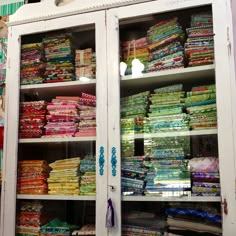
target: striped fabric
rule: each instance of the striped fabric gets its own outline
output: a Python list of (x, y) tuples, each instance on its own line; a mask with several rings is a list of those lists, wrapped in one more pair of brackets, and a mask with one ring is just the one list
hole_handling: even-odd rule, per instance
[(22, 6), (23, 4), (24, 6), (24, 0), (0, 0), (0, 16), (4, 16), (14, 14), (18, 8)]

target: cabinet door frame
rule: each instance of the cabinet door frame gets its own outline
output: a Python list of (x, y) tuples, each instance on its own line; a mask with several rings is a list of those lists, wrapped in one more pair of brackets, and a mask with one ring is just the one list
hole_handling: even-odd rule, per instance
[[(1, 224), (1, 235), (15, 235), (16, 213), (16, 202), (17, 196), (16, 191), (18, 148), (18, 134), (19, 112), (20, 78), (20, 60), (21, 36), (26, 35), (74, 27), (84, 26), (94, 24), (95, 28), (96, 54), (97, 64), (96, 77), (97, 117), (96, 158), (96, 213), (96, 226), (96, 235), (107, 235), (106, 221), (107, 177), (107, 166), (106, 162), (107, 152), (107, 95), (107, 77), (106, 62), (107, 58), (106, 47), (106, 34), (105, 11), (98, 11), (89, 13), (74, 15), (52, 19), (24, 24), (14, 25), (9, 28), (8, 47), (7, 75), (6, 84), (6, 113), (5, 136), (4, 148), (3, 169), (2, 203)], [(104, 160), (105, 162), (103, 167), (99, 163), (100, 148), (104, 147)], [(103, 168), (103, 174), (100, 174), (99, 169)]]
[(223, 235), (231, 235), (236, 229), (236, 212), (235, 189), (235, 159), (233, 121), (233, 113), (235, 110), (232, 105), (231, 86), (233, 82), (234, 78), (231, 73), (231, 59), (229, 55), (228, 33), (227, 32), (228, 27), (226, 1), (216, 0), (187, 0), (183, 1), (175, 0), (157, 0), (133, 5), (125, 7), (121, 7), (108, 10), (107, 17), (107, 40), (108, 46), (107, 50), (112, 53), (108, 54), (108, 88), (108, 106), (109, 110), (108, 137), (112, 137), (109, 142), (108, 150), (111, 152), (112, 147), (116, 147), (117, 161), (117, 176), (112, 176), (111, 167), (108, 173), (108, 185), (114, 185), (116, 191), (108, 191), (108, 196), (112, 198), (116, 207), (117, 213), (117, 229), (112, 230), (110, 235), (116, 236), (121, 235), (121, 200), (122, 200), (120, 188), (121, 188), (120, 171), (121, 166), (120, 139), (121, 141), (120, 130), (120, 87), (119, 64), (119, 20), (131, 18), (149, 14), (170, 12), (183, 9), (191, 8), (208, 5), (212, 6), (213, 18), (215, 37), (215, 76), (217, 91), (218, 130), (218, 142), (220, 169), (222, 204), (225, 198), (228, 206), (227, 215), (222, 208), (223, 224)]

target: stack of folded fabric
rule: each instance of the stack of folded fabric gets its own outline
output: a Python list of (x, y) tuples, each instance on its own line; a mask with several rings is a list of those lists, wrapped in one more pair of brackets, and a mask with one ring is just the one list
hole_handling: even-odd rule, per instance
[(192, 158), (189, 162), (192, 180), (192, 195), (195, 196), (220, 196), (219, 169), (219, 167), (218, 158), (214, 157), (195, 157), (197, 158)]
[(77, 128), (77, 124), (79, 121), (79, 104), (80, 98), (78, 97), (62, 96), (58, 96), (50, 102), (47, 106), (47, 110), (48, 112), (46, 118), (48, 122), (46, 126), (45, 127), (45, 134), (43, 137), (47, 138), (48, 137), (72, 137), (76, 132)]
[[(140, 93), (125, 97), (121, 98), (121, 109), (122, 125), (121, 132), (126, 134), (129, 133), (133, 132), (138, 133), (143, 133), (143, 121), (147, 114), (149, 106), (149, 97), (150, 93), (149, 91), (145, 91)], [(132, 124), (134, 121), (134, 127), (131, 125), (129, 125), (130, 121)]]
[(207, 204), (207, 206), (201, 203), (200, 205), (196, 204), (197, 203), (191, 204), (186, 204), (188, 205), (177, 203), (172, 203), (169, 208), (166, 209), (166, 214), (168, 215), (167, 222), (170, 231), (175, 233), (179, 233), (185, 235), (222, 235), (222, 225), (221, 227), (222, 222), (220, 210), (213, 205)]
[(48, 193), (48, 189), (47, 178), (49, 177), (49, 173), (51, 169), (47, 162), (43, 160), (26, 160), (24, 161), (19, 161), (18, 164), (17, 186), (17, 192), (20, 194), (46, 194)]
[(143, 92), (129, 96), (121, 98), (121, 117), (124, 118), (128, 118), (145, 117), (147, 114), (149, 101), (148, 100), (150, 93), (149, 91), (144, 91), (146, 92)]
[[(147, 40), (146, 36), (141, 38), (130, 41), (127, 41), (121, 42), (121, 51), (122, 59), (127, 65), (126, 75), (127, 74), (131, 74), (132, 72), (132, 60), (135, 59), (139, 59), (142, 64), (143, 62), (144, 68), (146, 68), (147, 63), (149, 54), (147, 46)], [(144, 73), (145, 71), (146, 69), (144, 69)]]
[(122, 228), (122, 236), (136, 235), (140, 236), (144, 235), (145, 236), (153, 235), (151, 236), (160, 236), (167, 235), (163, 232), (166, 232), (166, 226), (167, 226), (165, 217), (161, 217), (155, 214), (156, 213), (129, 210), (128, 212), (124, 212), (122, 215), (122, 223), (123, 221)]
[(21, 78), (21, 83), (22, 85), (43, 83), (43, 79), (45, 67), (44, 63), (42, 43), (33, 43), (31, 44), (25, 44), (21, 46), (21, 70), (20, 74)]
[(173, 85), (156, 89), (154, 90), (154, 94), (151, 94), (150, 99), (149, 97), (151, 103), (150, 108), (150, 113), (148, 114), (149, 118), (144, 118), (144, 131), (148, 133), (150, 132), (152, 133), (164, 131), (180, 131), (189, 130), (189, 116), (183, 112), (184, 104), (184, 99), (183, 84), (177, 84)]
[(82, 227), (82, 228), (78, 230), (74, 230), (72, 233), (73, 236), (85, 235), (90, 236), (95, 236), (96, 232), (95, 225), (88, 224), (83, 226)]
[(66, 195), (66, 194), (71, 195), (78, 195), (79, 193), (79, 187), (80, 177), (79, 170), (80, 160), (79, 156), (74, 158), (70, 158), (61, 160), (58, 160), (54, 162), (49, 165), (52, 169), (50, 173), (48, 180), (47, 178), (48, 184), (49, 194)]
[(135, 120), (134, 118), (129, 118), (127, 119), (121, 119), (121, 124), (120, 122), (121, 128), (121, 133), (122, 137), (121, 142), (121, 156), (124, 157), (134, 156), (135, 150), (134, 138)]
[(96, 55), (92, 48), (86, 48), (88, 49), (80, 50), (76, 50), (75, 53), (75, 69), (76, 79), (79, 80), (80, 80), (81, 77), (91, 78), (95, 78), (96, 70)]
[(96, 97), (93, 95), (82, 92), (82, 94), (80, 98), (79, 99), (79, 104), (78, 108), (80, 111), (80, 121), (78, 124), (77, 131), (74, 136), (76, 137), (91, 136), (96, 136)]
[(122, 157), (121, 172), (121, 186), (122, 194), (125, 195), (143, 195), (144, 189), (144, 180), (146, 175), (147, 169), (143, 164), (143, 162), (145, 158), (144, 156), (132, 156), (130, 157)]
[(80, 188), (80, 195), (96, 195), (96, 158), (92, 156), (87, 156), (82, 160), (80, 162), (80, 172), (82, 173), (81, 177)]
[(20, 236), (24, 235), (25, 236), (36, 236), (40, 235), (40, 226), (44, 224), (48, 221), (49, 217), (48, 215), (47, 217), (47, 213), (45, 213), (43, 204), (39, 201), (22, 201), (24, 202), (20, 202), (19, 210), (17, 214), (16, 225), (16, 235)]
[(149, 62), (147, 64), (147, 72), (160, 71), (158, 70), (172, 69), (182, 67), (184, 67), (184, 49), (182, 45), (185, 37), (184, 33), (181, 26), (179, 25), (177, 16), (170, 19), (162, 21), (149, 28), (147, 35), (148, 43), (148, 48), (150, 52), (149, 58)]
[(77, 226), (68, 224), (67, 222), (64, 222), (56, 218), (55, 218), (48, 223), (42, 226), (41, 225), (41, 229), (40, 236), (47, 236), (51, 235), (60, 236), (70, 236), (71, 231), (79, 227)]
[(43, 41), (44, 46), (45, 50), (46, 64), (45, 78), (44, 82), (49, 83), (54, 82), (58, 82), (71, 81), (75, 79), (74, 72), (74, 59), (71, 40), (70, 35), (66, 34), (58, 34), (56, 35), (52, 35), (44, 38)]
[(188, 168), (188, 162), (185, 158), (189, 155), (190, 151), (190, 138), (187, 136), (178, 136), (174, 137), (169, 137), (146, 139), (145, 142), (144, 153), (147, 159), (144, 161), (144, 165), (149, 168), (145, 179), (146, 183), (145, 191), (145, 195), (152, 196), (160, 196), (164, 197), (190, 195), (191, 185), (190, 174)]
[(185, 100), (185, 104), (187, 108), (187, 111), (190, 115), (190, 128), (193, 129), (207, 129), (216, 128), (217, 126), (216, 100), (216, 90), (215, 85), (203, 85), (205, 86), (201, 86), (193, 87), (190, 92), (187, 92), (187, 97)]
[(196, 14), (191, 16), (191, 27), (186, 29), (188, 37), (188, 38), (185, 44), (185, 53), (188, 60), (188, 65), (191, 66), (196, 66), (201, 65), (212, 64), (214, 61), (214, 39), (212, 14), (210, 13), (203, 13), (201, 14)]
[(20, 115), (19, 117), (20, 121), (19, 134), (20, 138), (39, 138), (43, 135), (44, 131), (43, 128), (46, 122), (46, 102), (44, 101), (36, 101), (34, 102), (21, 102), (20, 105)]

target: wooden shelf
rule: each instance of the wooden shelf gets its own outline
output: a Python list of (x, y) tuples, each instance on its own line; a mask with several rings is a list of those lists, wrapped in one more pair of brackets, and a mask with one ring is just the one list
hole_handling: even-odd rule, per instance
[(156, 72), (146, 73), (139, 77), (133, 77), (130, 75), (121, 77), (121, 87), (125, 87), (134, 86), (139, 88), (145, 86), (156, 85), (154, 86), (170, 83), (180, 82), (178, 83), (185, 82), (189, 82), (198, 81), (202, 79), (214, 79), (215, 73), (215, 66), (213, 65), (203, 65), (205, 66), (200, 66), (184, 68), (175, 69), (163, 71)]
[(206, 130), (200, 130), (186, 131), (182, 131), (174, 132), (176, 131), (170, 132), (151, 133), (137, 134), (131, 135), (122, 135), (123, 138), (128, 138), (141, 139), (154, 138), (165, 137), (169, 137), (186, 136), (195, 136), (212, 135), (217, 134), (217, 129), (208, 129)]
[(182, 197), (161, 197), (143, 196), (123, 196), (122, 199), (124, 201), (146, 201), (150, 202), (154, 201), (165, 202), (220, 202), (222, 198), (218, 197)]
[(17, 194), (17, 199), (41, 200), (77, 200), (90, 201), (94, 201), (96, 200), (96, 196), (89, 196), (71, 195), (51, 195), (47, 194), (43, 195), (39, 195), (21, 194)]
[(42, 99), (47, 99), (50, 95), (50, 98), (61, 95), (66, 96), (80, 95), (80, 91), (81, 92), (85, 91), (91, 93), (95, 93), (96, 81), (96, 79), (89, 79), (91, 80), (85, 82), (77, 80), (78, 81), (60, 82), (52, 83), (48, 83), (29, 85), (21, 85), (20, 87), (21, 93), (37, 93), (41, 100)]
[(85, 142), (96, 141), (96, 137), (94, 136), (90, 137), (76, 137), (60, 138), (41, 138), (25, 139), (19, 139), (19, 143), (58, 143), (75, 142)]

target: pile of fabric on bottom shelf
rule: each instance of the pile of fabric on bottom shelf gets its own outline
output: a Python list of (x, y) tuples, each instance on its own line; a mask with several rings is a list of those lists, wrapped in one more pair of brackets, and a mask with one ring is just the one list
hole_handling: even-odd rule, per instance
[(178, 68), (184, 68), (184, 49), (182, 45), (185, 37), (184, 31), (178, 22), (178, 18), (175, 17), (170, 19), (159, 22), (151, 27), (149, 29), (147, 34), (148, 44), (148, 48), (150, 52), (149, 59), (147, 66), (147, 72), (159, 71), (162, 70)]
[(72, 49), (71, 36), (72, 35), (66, 34), (55, 34), (53, 35), (49, 35), (43, 39), (43, 42), (45, 50), (45, 56), (47, 61), (46, 64), (45, 78), (44, 82), (49, 83), (56, 82), (60, 82), (71, 81), (75, 79), (74, 70), (74, 57)]
[(212, 13), (204, 12), (206, 13), (195, 14), (191, 16), (191, 24), (190, 28), (187, 28), (186, 30), (188, 37), (188, 38), (185, 44), (185, 53), (188, 60), (188, 65), (191, 66), (195, 66), (211, 64), (214, 62), (214, 41), (213, 24)]
[(47, 207), (45, 208), (43, 204), (39, 201), (22, 201), (21, 203), (20, 201), (19, 209), (17, 214), (16, 223), (16, 235), (19, 236), (36, 236), (40, 235), (40, 227), (47, 222), (50, 218)]
[(81, 96), (79, 99), (79, 104), (78, 109), (79, 107), (79, 112), (80, 122), (78, 123), (76, 133), (73, 135), (76, 137), (81, 137), (96, 136), (96, 96), (86, 93), (82, 92)]
[(167, 226), (165, 217), (160, 217), (154, 213), (139, 211), (134, 211), (130, 210), (132, 211), (127, 211), (123, 213), (122, 218), (122, 236), (136, 235), (139, 236), (150, 236), (148, 235), (156, 236), (160, 236), (164, 235), (164, 232), (166, 232), (166, 226)]
[(193, 87), (190, 92), (187, 92), (187, 96), (185, 100), (186, 109), (190, 116), (190, 128), (194, 130), (199, 129), (213, 129), (217, 127), (217, 122), (216, 101), (216, 88), (214, 84), (212, 85), (205, 85)]
[(168, 216), (167, 221), (168, 227), (171, 232), (176, 233), (182, 235), (222, 235), (222, 225), (221, 227), (222, 222), (220, 210), (214, 205), (208, 204), (210, 203), (205, 204), (201, 203), (200, 204), (194, 203), (168, 203), (171, 205), (166, 209), (166, 213)]
[(96, 232), (95, 225), (89, 224), (82, 226), (82, 228), (78, 230), (74, 230), (72, 233), (72, 236), (77, 236), (81, 235), (88, 236), (95, 236), (96, 234)]
[(208, 197), (213, 196), (220, 196), (220, 186), (219, 179), (220, 181), (219, 170), (219, 161), (217, 157), (195, 157), (197, 158), (192, 158), (189, 162), (190, 169), (191, 173), (192, 183), (192, 196), (204, 196)]
[(47, 236), (51, 235), (58, 236), (70, 236), (72, 231), (77, 228), (79, 227), (74, 225), (69, 224), (66, 222), (60, 220), (56, 218), (55, 218), (48, 223), (42, 226), (41, 225), (41, 229), (40, 236)]
[(90, 196), (96, 195), (96, 157), (92, 156), (85, 156), (85, 158), (80, 161), (81, 183), (80, 181), (80, 195), (92, 195)]
[(79, 189), (80, 185), (80, 173), (79, 175), (80, 158), (78, 157), (73, 157), (75, 158), (71, 158), (60, 160), (58, 160), (54, 162), (49, 165), (52, 169), (52, 170), (48, 179), (47, 178), (48, 184), (49, 194), (66, 195), (79, 195), (80, 191)]
[(43, 80), (45, 67), (43, 55), (43, 48), (42, 43), (32, 43), (30, 44), (23, 44), (21, 47), (21, 73), (20, 71), (21, 83), (22, 85), (33, 84), (38, 84), (43, 83)]
[(86, 48), (88, 49), (80, 50), (78, 48), (75, 52), (75, 69), (76, 79), (79, 80), (83, 80), (83, 78), (94, 79), (96, 75), (96, 55), (92, 48)]
[(23, 161), (19, 161), (18, 164), (17, 186), (17, 192), (20, 194), (47, 194), (48, 192), (48, 187), (47, 178), (49, 177), (49, 173), (51, 169), (50, 167), (45, 160), (25, 160)]
[(46, 123), (46, 105), (47, 105), (45, 101), (34, 101), (30, 102), (21, 102), (20, 105), (20, 115), (19, 117), (20, 121), (19, 134), (20, 138), (39, 138), (44, 134), (44, 130), (43, 128)]

